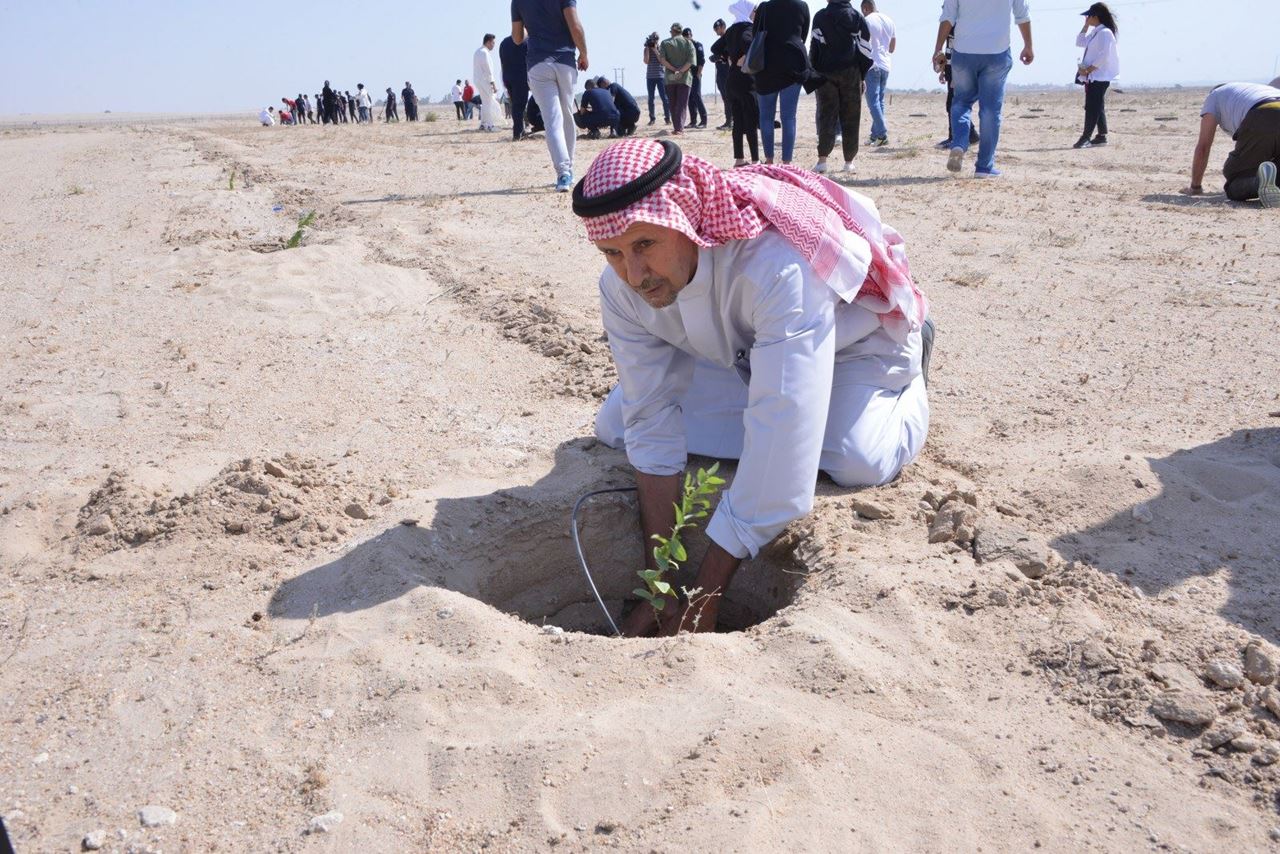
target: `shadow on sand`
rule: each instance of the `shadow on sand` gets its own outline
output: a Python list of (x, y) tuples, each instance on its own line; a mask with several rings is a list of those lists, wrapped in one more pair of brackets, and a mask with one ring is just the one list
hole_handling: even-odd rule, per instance
[[(371, 609), (424, 585), (454, 590), (533, 623), (548, 623), (570, 630), (605, 633), (607, 624), (582, 572), (570, 534), (570, 514), (576, 498), (589, 491), (633, 484), (633, 473), (623, 454), (589, 439), (575, 439), (558, 447), (553, 469), (537, 482), (470, 497), (437, 500), (418, 524), (393, 526), (337, 558), (282, 583), (269, 602), (269, 613), (275, 618), (298, 619)], [(643, 566), (642, 544), (634, 495), (626, 493), (591, 498), (579, 518), (583, 547), (599, 589), (615, 621), (620, 621), (626, 601), (639, 582), (634, 572)], [(721, 629), (741, 629), (765, 619), (790, 602), (804, 577), (786, 547), (765, 550), (740, 570), (721, 608)], [(692, 537), (689, 565), (695, 567), (707, 545), (704, 537)]]
[(1149, 461), (1160, 482), (1160, 494), (1089, 529), (1062, 536), (1052, 544), (1065, 558), (1082, 560), (1136, 585), (1153, 596), (1190, 579), (1225, 573), (1229, 596), (1220, 609), (1221, 616), (1273, 643), (1280, 643), (1280, 427), (1237, 431), (1220, 440)]

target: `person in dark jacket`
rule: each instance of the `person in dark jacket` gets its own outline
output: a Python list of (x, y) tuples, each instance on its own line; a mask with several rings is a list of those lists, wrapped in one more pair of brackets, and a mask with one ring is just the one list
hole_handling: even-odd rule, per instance
[(864, 74), (873, 66), (869, 28), (861, 13), (853, 8), (851, 0), (828, 0), (828, 5), (814, 15), (809, 54), (813, 68), (827, 79), (816, 91), (817, 103), (818, 156), (814, 172), (827, 172), (827, 159), (834, 147), (837, 128), (841, 131), (845, 172), (853, 172), (853, 163), (858, 151)]
[(628, 136), (633, 135), (641, 116), (640, 106), (630, 92), (618, 83), (611, 83), (606, 77), (602, 76), (596, 79), (596, 86), (609, 92), (619, 113), (617, 132), (619, 136)]
[(727, 69), (725, 85), (726, 106), (731, 118), (735, 166), (745, 165), (744, 141), (749, 145), (752, 164), (759, 161), (758, 131), (759, 123), (759, 108), (752, 77), (744, 72), (741, 67), (752, 36), (752, 19), (754, 12), (750, 2), (736, 3), (732, 10), (739, 18), (711, 48), (713, 54), (719, 54), (725, 57)]
[(535, 98), (531, 96), (528, 100), (525, 110), (525, 118), (528, 124), (528, 130), (526, 134), (526, 138), (533, 134), (546, 131), (540, 108), (537, 103)]
[(397, 108), (397, 99), (395, 94), (389, 86), (386, 90), (386, 96), (384, 116), (384, 123), (388, 123), (394, 120), (398, 122), (400, 121)]
[(717, 19), (713, 25), (713, 30), (717, 37), (717, 41), (712, 46), (709, 57), (715, 69), (715, 85), (725, 112), (725, 121), (715, 129), (722, 130), (731, 128), (731, 115), (728, 107), (725, 86), (729, 68), (727, 58), (722, 54), (715, 52), (714, 48), (716, 44), (722, 44), (721, 40), (727, 31), (727, 25), (723, 19)]
[(503, 85), (509, 97), (513, 131), (513, 140), (520, 140), (525, 134), (525, 108), (530, 96), (527, 67), (528, 49), (527, 40), (517, 45), (509, 34), (499, 44), (499, 58)]
[(337, 124), (338, 120), (337, 93), (332, 89), (328, 80), (323, 83), (322, 96), (323, 111), (326, 123), (333, 124)]
[(616, 135), (619, 121), (619, 113), (609, 92), (598, 87), (594, 79), (588, 78), (585, 83), (585, 89), (580, 100), (580, 110), (574, 115), (575, 124), (580, 128), (588, 131), (588, 137), (592, 139), (600, 139), (600, 129), (609, 128), (612, 135)]
[(812, 92), (823, 80), (811, 70), (805, 44), (808, 39), (811, 21), (809, 8), (805, 0), (768, 0), (756, 8), (754, 31), (765, 36), (764, 67), (754, 78), (759, 108), (760, 129), (766, 164), (774, 163), (774, 119), (779, 113), (782, 127), (782, 164), (788, 164), (792, 162), (796, 133), (796, 115), (799, 97), (802, 87)]
[(705, 128), (707, 123), (707, 112), (702, 97), (702, 82), (706, 59), (703, 43), (693, 39), (693, 34), (691, 28), (684, 28), (682, 35), (693, 43), (695, 49), (696, 61), (692, 70), (692, 78), (689, 105), (689, 127), (698, 128)]
[(406, 81), (405, 86), (401, 94), (406, 120), (414, 122), (418, 121), (418, 105), (415, 91), (413, 89), (410, 82)]

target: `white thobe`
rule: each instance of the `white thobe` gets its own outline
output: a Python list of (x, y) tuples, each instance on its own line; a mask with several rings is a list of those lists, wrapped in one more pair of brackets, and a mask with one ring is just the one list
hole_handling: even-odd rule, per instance
[(619, 377), (596, 421), (597, 436), (614, 447), (625, 447), (630, 462), (638, 471), (659, 476), (682, 473), (688, 452), (741, 461), (706, 530), (711, 539), (737, 558), (753, 556), (791, 521), (810, 511), (819, 467), (843, 485), (865, 485), (890, 481), (921, 449), (928, 424), (928, 407), (921, 371), (921, 335), (917, 330), (902, 344), (882, 328), (876, 314), (839, 298), (785, 238), (771, 228), (757, 238), (700, 250), (696, 274), (670, 307), (653, 309), (609, 268), (600, 279), (603, 319)]
[(480, 96), (482, 101), (480, 117), (480, 126), (487, 128), (495, 128), (501, 115), (495, 90), (498, 75), (493, 52), (482, 46), (476, 51), (473, 61), (473, 80), (476, 93)]

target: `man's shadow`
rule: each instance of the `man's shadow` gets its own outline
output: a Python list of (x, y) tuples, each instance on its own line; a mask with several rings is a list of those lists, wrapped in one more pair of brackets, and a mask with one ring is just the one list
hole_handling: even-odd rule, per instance
[[(607, 632), (609, 627), (580, 564), (570, 531), (571, 512), (578, 498), (589, 491), (634, 486), (634, 474), (624, 455), (592, 439), (572, 439), (557, 447), (553, 469), (535, 483), (506, 488), (484, 495), (436, 500), (414, 525), (397, 524), (333, 560), (282, 583), (270, 600), (268, 611), (275, 618), (302, 619), (371, 609), (425, 585), (459, 592), (533, 623), (549, 623), (568, 630)], [(644, 556), (634, 493), (616, 492), (587, 499), (579, 516), (580, 540), (595, 583), (615, 622), (621, 619), (625, 600), (632, 600)], [(766, 618), (790, 601), (802, 579), (786, 548), (773, 548), (743, 567), (721, 607), (721, 627), (742, 628)], [(690, 567), (695, 567), (706, 546), (705, 536), (689, 537)]]
[[(1229, 596), (1220, 609), (1222, 616), (1273, 643), (1280, 643), (1280, 427), (1237, 431), (1217, 441), (1149, 461), (1162, 487), (1159, 495), (1124, 510), (1101, 524), (1057, 538), (1052, 545), (1066, 558), (1082, 560), (1134, 584), (1150, 595), (1158, 595), (1188, 579), (1213, 576), (1225, 570)], [(1202, 601), (1210, 601), (1206, 584), (1200, 584)]]

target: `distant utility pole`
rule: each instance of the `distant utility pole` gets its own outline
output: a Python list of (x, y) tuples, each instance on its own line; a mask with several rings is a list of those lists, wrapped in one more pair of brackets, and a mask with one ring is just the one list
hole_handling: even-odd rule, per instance
[(625, 77), (625, 68), (615, 67), (613, 69), (613, 80), (621, 85), (624, 89), (626, 88)]

